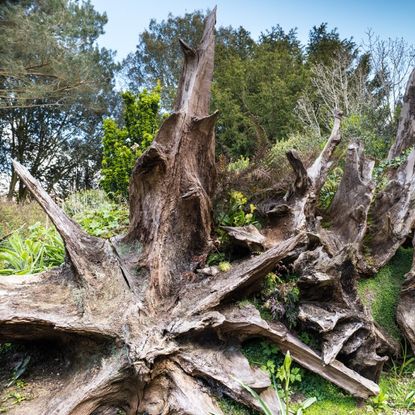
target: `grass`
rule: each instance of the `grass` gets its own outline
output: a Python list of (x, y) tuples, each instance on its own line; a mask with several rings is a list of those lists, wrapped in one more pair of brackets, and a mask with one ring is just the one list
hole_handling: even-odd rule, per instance
[(0, 198), (0, 239), (19, 228), (26, 228), (36, 223), (40, 223), (44, 225), (48, 224), (49, 220), (37, 202), (31, 201), (26, 203), (18, 204), (5, 198)]
[(396, 309), (399, 298), (400, 290), (406, 273), (410, 270), (412, 262), (412, 248), (400, 248), (390, 262), (380, 270), (373, 278), (367, 279), (363, 279), (358, 282), (358, 291), (361, 301), (370, 308), (374, 319), (390, 336), (397, 340), (401, 339), (400, 331), (395, 320)]

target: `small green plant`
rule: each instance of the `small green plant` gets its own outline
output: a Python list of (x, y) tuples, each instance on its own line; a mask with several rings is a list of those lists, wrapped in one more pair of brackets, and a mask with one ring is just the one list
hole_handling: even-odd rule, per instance
[(224, 262), (226, 257), (225, 253), (221, 252), (214, 252), (210, 254), (209, 255), (206, 262), (207, 266), (218, 265), (222, 262)]
[(248, 168), (249, 166), (250, 161), (248, 157), (245, 157), (241, 155), (236, 161), (229, 163), (227, 167), (227, 171), (231, 172), (235, 172), (238, 173)]
[(224, 211), (219, 214), (217, 222), (221, 226), (245, 226), (251, 224), (258, 224), (258, 223), (254, 215), (256, 208), (252, 203), (248, 204), (248, 200), (246, 196), (241, 192), (237, 191), (231, 191), (229, 195), (229, 199), (225, 207)]
[(393, 370), (394, 376), (401, 377), (405, 375), (411, 375), (415, 373), (414, 369), (415, 357), (413, 356), (409, 357), (408, 348), (406, 339), (403, 340), (403, 345), (401, 346), (402, 350), (402, 359), (400, 363), (398, 363), (394, 360), (392, 360)]
[(81, 214), (74, 216), (74, 218), (82, 227), (86, 231), (91, 235), (105, 238), (109, 238), (126, 229), (128, 225), (128, 212), (126, 209), (112, 208), (106, 208), (94, 211), (86, 211)]
[[(308, 398), (302, 402), (295, 412), (290, 409), (290, 404), (291, 384), (295, 382), (301, 382), (301, 376), (297, 370), (299, 368), (291, 368), (292, 359), (288, 350), (287, 352), (282, 365), (277, 369), (276, 376), (281, 382), (283, 387), (284, 400), (281, 400), (279, 395), (278, 388), (275, 383), (275, 375), (273, 378), (275, 392), (279, 407), (287, 415), (295, 414), (296, 415), (303, 415), (304, 411), (317, 401), (316, 397)], [(241, 381), (236, 379), (257, 401), (264, 415), (274, 415), (269, 407), (263, 399), (250, 387)]]
[(327, 210), (330, 206), (336, 193), (342, 177), (343, 175), (343, 171), (341, 167), (336, 167), (329, 173), (327, 179), (324, 184), (321, 190), (319, 200), (319, 207), (325, 210)]
[(78, 192), (67, 198), (63, 204), (64, 210), (91, 235), (105, 238), (109, 238), (126, 230), (129, 221), (128, 216), (128, 209), (124, 201), (120, 198), (117, 200), (111, 199), (101, 190), (88, 190), (86, 191)]
[(14, 274), (21, 275), (40, 272), (46, 269), (62, 264), (64, 260), (64, 249), (63, 242), (54, 227), (46, 227), (38, 223), (28, 227), (29, 233), (27, 237), (23, 237), (23, 231), (16, 231), (5, 241), (0, 246), (0, 275), (12, 275)]
[(292, 383), (297, 382), (301, 382), (302, 379), (298, 368), (291, 368), (292, 360), (291, 356), (289, 351), (286, 352), (283, 364), (277, 369), (276, 377), (280, 380), (284, 396), (285, 410), (286, 415), (289, 415), (290, 395), (291, 390), (290, 388)]
[(377, 396), (370, 398), (368, 406), (375, 411), (380, 410), (387, 410), (389, 405), (388, 398), (389, 400), (389, 396), (381, 390)]
[(224, 261), (219, 263), (218, 267), (221, 272), (227, 272), (231, 270), (232, 266), (229, 262)]

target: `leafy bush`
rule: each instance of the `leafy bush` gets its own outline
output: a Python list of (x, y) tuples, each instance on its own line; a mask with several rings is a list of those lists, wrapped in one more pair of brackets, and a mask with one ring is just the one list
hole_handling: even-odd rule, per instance
[(159, 85), (151, 91), (144, 90), (136, 95), (130, 92), (123, 92), (122, 97), (124, 106), (123, 109), (123, 116), (124, 126), (119, 126), (115, 120), (109, 118), (104, 120), (103, 127), (104, 132), (103, 141), (102, 177), (101, 184), (103, 188), (109, 195), (122, 196), (126, 197), (128, 193), (129, 180), (135, 161), (151, 143), (158, 126), (158, 116), (160, 97), (160, 87)]
[(62, 264), (64, 260), (64, 249), (63, 242), (54, 227), (45, 227), (39, 223), (37, 223), (29, 227), (29, 235), (25, 238), (21, 231), (16, 231), (5, 241), (0, 246), (0, 275), (10, 275), (15, 274), (20, 275), (40, 272), (46, 269)]
[(299, 153), (301, 159), (306, 166), (311, 163), (320, 152), (326, 140), (326, 137), (320, 137), (311, 133), (306, 136), (304, 134), (296, 133), (291, 135), (285, 140), (278, 141), (270, 150), (268, 155), (265, 161), (281, 178), (287, 176), (288, 171), (291, 175), (292, 170), (286, 156), (287, 151), (293, 149)]
[(217, 221), (219, 225), (224, 226), (243, 226), (251, 224), (259, 224), (254, 215), (256, 208), (254, 204), (248, 204), (248, 200), (246, 196), (241, 192), (237, 191), (231, 191), (229, 195), (227, 202), (223, 211), (219, 213)]
[(344, 141), (354, 140), (357, 138), (363, 142), (366, 154), (378, 160), (382, 160), (386, 157), (390, 144), (390, 137), (386, 138), (385, 134), (381, 135), (381, 131), (379, 131), (379, 123), (373, 118), (374, 114), (365, 113), (359, 114), (353, 113), (343, 119), (341, 131)]
[(343, 169), (338, 166), (331, 171), (328, 175), (326, 180), (321, 190), (319, 200), (319, 207), (325, 210), (329, 208), (332, 202), (341, 180), (343, 173)]
[(227, 171), (230, 172), (234, 172), (238, 173), (242, 171), (247, 169), (249, 166), (250, 161), (249, 157), (240, 156), (236, 161), (232, 162), (230, 162), (227, 166)]
[(109, 198), (102, 190), (89, 190), (76, 193), (68, 198), (64, 203), (64, 210), (91, 235), (105, 238), (109, 238), (126, 230), (128, 223), (128, 209), (125, 203), (121, 200), (117, 203)]

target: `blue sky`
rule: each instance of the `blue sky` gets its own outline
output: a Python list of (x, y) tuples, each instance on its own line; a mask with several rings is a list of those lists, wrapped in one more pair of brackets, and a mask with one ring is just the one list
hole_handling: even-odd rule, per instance
[(159, 20), (166, 18), (169, 12), (178, 15), (198, 9), (205, 10), (217, 5), (217, 24), (224, 26), (230, 25), (237, 27), (241, 25), (251, 32), (253, 37), (257, 38), (259, 34), (274, 25), (279, 24), (286, 30), (297, 27), (300, 40), (305, 42), (311, 27), (327, 21), (330, 28), (337, 27), (342, 37), (352, 37), (358, 42), (362, 39), (369, 28), (383, 38), (403, 37), (407, 42), (415, 44), (415, 0), (397, 0), (393, 1), (381, 0), (330, 0), (239, 0), (169, 0), (91, 0), (96, 9), (101, 12), (106, 11), (109, 21), (106, 27), (106, 34), (98, 40), (100, 45), (117, 51), (117, 57), (120, 61), (130, 52), (134, 51), (140, 33), (147, 28), (151, 18)]

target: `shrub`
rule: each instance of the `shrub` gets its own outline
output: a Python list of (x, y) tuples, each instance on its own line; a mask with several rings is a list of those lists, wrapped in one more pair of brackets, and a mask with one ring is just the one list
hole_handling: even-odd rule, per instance
[(243, 226), (251, 224), (258, 224), (258, 223), (254, 215), (256, 208), (254, 204), (248, 204), (248, 200), (246, 196), (241, 192), (237, 191), (231, 191), (224, 207), (223, 211), (218, 214), (217, 222), (221, 226)]
[(128, 209), (126, 203), (120, 199), (118, 201), (112, 200), (101, 190), (89, 190), (72, 194), (63, 204), (65, 211), (91, 235), (105, 238), (109, 238), (125, 231), (128, 225)]
[(123, 116), (124, 126), (119, 126), (114, 119), (109, 119), (104, 120), (103, 127), (104, 132), (103, 141), (102, 177), (101, 184), (104, 190), (110, 195), (127, 197), (128, 193), (129, 180), (135, 161), (151, 143), (158, 125), (158, 116), (160, 97), (160, 85), (149, 92), (145, 89), (135, 96), (132, 92), (125, 92), (122, 94), (123, 104)]

